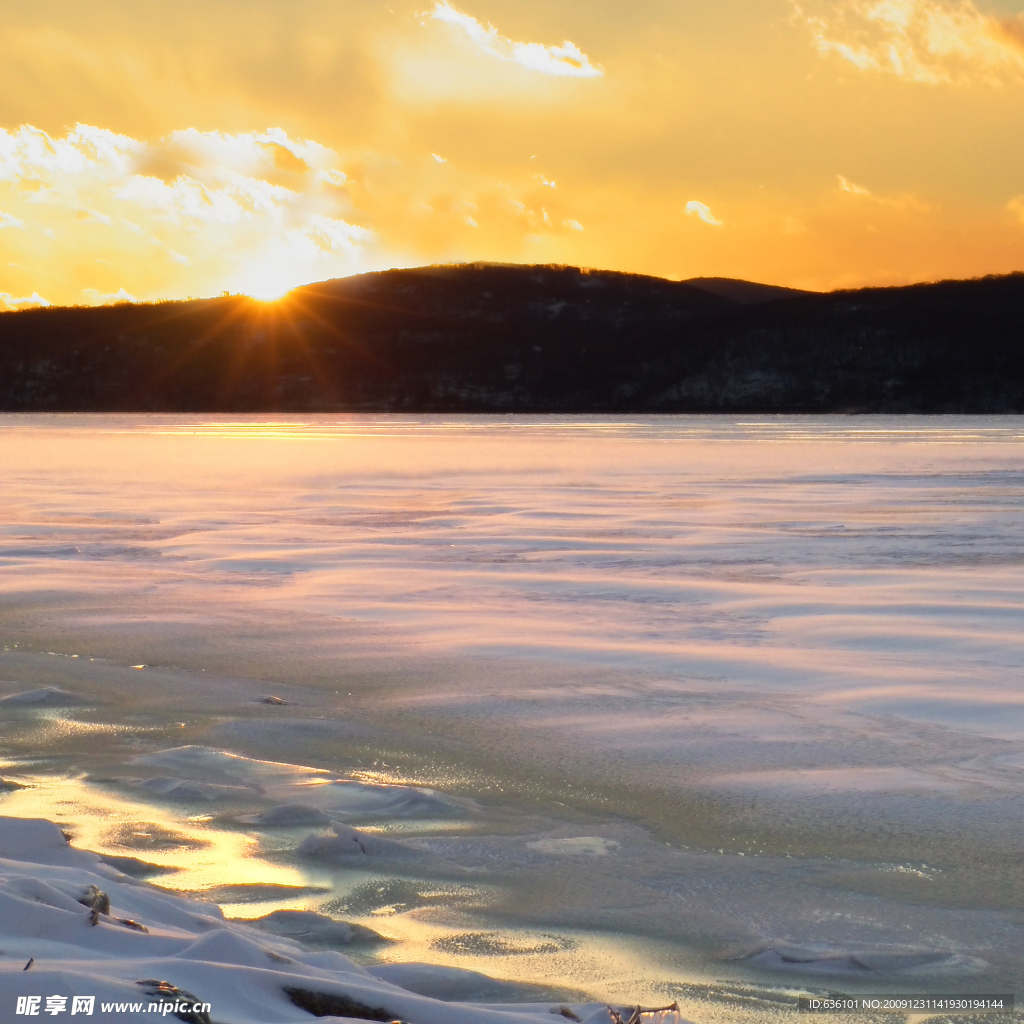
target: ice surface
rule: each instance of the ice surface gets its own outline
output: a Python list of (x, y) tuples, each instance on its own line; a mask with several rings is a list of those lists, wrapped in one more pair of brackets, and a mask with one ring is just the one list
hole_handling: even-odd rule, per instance
[(259, 814), (241, 818), (242, 822), (265, 826), (282, 826), (323, 825), (329, 823), (330, 819), (324, 812), (307, 804), (281, 804)]
[(955, 953), (913, 952), (872, 952), (844, 953), (829, 949), (809, 949), (783, 944), (778, 947), (758, 950), (744, 958), (751, 964), (769, 970), (803, 974), (818, 973), (835, 977), (852, 976), (863, 979), (898, 975), (915, 980), (924, 977), (958, 975), (962, 977), (984, 967), (982, 963)]
[(174, 770), (198, 781), (207, 782), (226, 782), (236, 785), (240, 784), (259, 789), (270, 783), (315, 777), (322, 771), (289, 764), (282, 764), (244, 757), (198, 745), (187, 745), (136, 756), (130, 763)]
[(19, 706), (51, 706), (55, 707), (89, 703), (89, 699), (81, 695), (67, 692), (56, 686), (51, 686), (7, 695), (0, 698), (0, 703), (9, 707)]
[(342, 823), (334, 823), (334, 835), (310, 834), (297, 846), (297, 853), (301, 856), (331, 861), (370, 858), (404, 858), (417, 856), (418, 851), (396, 842), (363, 832)]
[(185, 777), (159, 776), (146, 779), (127, 779), (128, 784), (151, 794), (185, 800), (198, 800), (262, 798), (282, 803), (257, 815), (250, 815), (245, 821), (261, 824), (323, 824), (334, 818), (425, 818), (462, 816), (476, 809), (472, 800), (443, 796), (427, 788), (334, 778), (320, 769), (244, 757), (203, 746), (189, 745), (133, 757), (131, 765), (172, 769)]
[[(871, 963), (870, 983), (1024, 985), (1020, 823), (1024, 805), (1024, 516), (1024, 428), (1018, 418), (325, 418), (124, 417), (0, 417), (0, 482), (8, 515), (0, 526), (0, 693), (88, 693), (91, 704), (4, 703), (0, 723), (3, 776), (32, 787), (2, 796), (7, 813), (51, 816), (106, 856), (139, 856), (179, 870), (162, 878), (180, 888), (277, 886), (253, 915), (349, 903), (394, 940), (386, 954), (526, 980), (625, 994), (625, 978), (658, 996), (672, 978), (859, 978), (855, 963)], [(310, 827), (350, 822), (374, 842), (396, 844), (406, 866), (362, 870), (338, 833), (309, 839), (327, 858), (298, 855)], [(499, 953), (511, 940), (443, 946), (446, 937), (511, 934), (568, 936), (577, 946), (530, 957)], [(212, 844), (155, 850), (163, 834)]]
[[(446, 1001), (495, 1003), (504, 1002), (525, 1002), (537, 995), (527, 986), (497, 980), (479, 972), (458, 968), (418, 963), (393, 963), (369, 967), (368, 971), (371, 975), (419, 994)], [(606, 1021), (610, 1020), (606, 1012)]]
[(578, 856), (582, 855), (597, 856), (603, 856), (617, 849), (620, 844), (614, 840), (594, 836), (580, 837), (542, 839), (532, 841), (525, 844), (527, 848), (550, 854), (566, 856)]

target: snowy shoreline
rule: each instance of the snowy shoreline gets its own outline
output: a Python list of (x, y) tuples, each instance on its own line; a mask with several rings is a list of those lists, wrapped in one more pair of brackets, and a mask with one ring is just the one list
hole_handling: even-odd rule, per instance
[[(420, 995), (403, 986), (421, 987), (427, 975), (435, 992), (456, 991), (471, 971), (411, 964), (363, 968), (337, 951), (309, 951), (296, 941), (225, 919), (218, 907), (162, 892), (102, 862), (99, 855), (74, 848), (56, 824), (45, 820), (1, 817), (0, 830), (0, 1014), (4, 1018), (63, 1015), (123, 1020), (152, 1019), (154, 1013), (198, 1022), (205, 1019), (191, 1002), (210, 1003), (209, 1019), (220, 1024), (289, 1024), (319, 1017), (325, 1020), (400, 1020), (418, 1024), (532, 1024), (556, 1017), (602, 1024), (614, 1020), (604, 1004), (476, 1004), (449, 1002)], [(105, 912), (98, 910), (97, 891), (110, 898)], [(646, 1015), (645, 1020), (677, 1019), (677, 1014)], [(348, 1016), (322, 1011), (348, 1005)], [(300, 1006), (313, 1005), (315, 1014)]]

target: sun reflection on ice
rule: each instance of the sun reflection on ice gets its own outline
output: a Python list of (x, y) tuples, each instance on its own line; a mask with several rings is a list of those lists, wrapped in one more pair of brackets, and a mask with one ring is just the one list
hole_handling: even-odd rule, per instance
[(259, 837), (248, 833), (221, 829), (211, 825), (209, 815), (182, 816), (161, 808), (108, 793), (82, 778), (21, 777), (21, 781), (29, 787), (6, 794), (3, 804), (4, 816), (24, 818), (47, 818), (72, 829), (72, 843), (77, 848), (115, 857), (132, 857), (169, 870), (160, 876), (160, 886), (181, 891), (202, 891), (226, 884), (262, 884), (301, 886), (306, 882), (300, 870), (261, 859)]

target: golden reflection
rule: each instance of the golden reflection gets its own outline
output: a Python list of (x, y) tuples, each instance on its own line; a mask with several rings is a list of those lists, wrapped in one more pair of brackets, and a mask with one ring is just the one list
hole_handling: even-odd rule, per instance
[(56, 743), (97, 737), (121, 738), (130, 735), (137, 735), (155, 731), (157, 727), (137, 726), (104, 722), (84, 722), (67, 716), (67, 709), (35, 709), (35, 722), (22, 726), (17, 736), (23, 748), (52, 749)]
[(481, 929), (479, 921), (464, 920), (461, 930), (448, 914), (427, 907), (401, 913), (372, 915), (359, 921), (397, 940), (375, 953), (380, 962), (423, 962), (481, 972), (496, 979), (530, 983), (585, 992), (593, 999), (611, 1002), (656, 1005), (668, 994), (678, 999), (678, 989), (687, 984), (699, 989), (705, 998), (687, 1000), (692, 1012), (683, 1015), (696, 1020), (731, 1019), (707, 1013), (706, 996), (712, 989), (714, 974), (696, 975), (689, 965), (681, 970), (677, 952), (667, 944), (638, 937), (559, 929), (548, 931), (513, 928)]
[[(465, 915), (459, 904), (479, 905), (501, 896), (491, 885), (385, 877), (366, 871), (312, 864), (303, 870), (279, 863), (257, 835), (218, 828), (212, 814), (185, 815), (111, 794), (80, 778), (22, 777), (30, 787), (7, 795), (0, 806), (4, 816), (52, 819), (72, 833), (74, 847), (114, 856), (127, 856), (175, 870), (158, 878), (160, 887), (214, 899), (232, 920), (250, 921), (277, 910), (298, 909), (328, 914), (373, 929), (391, 941), (383, 946), (344, 950), (361, 962), (424, 962), (481, 972), (499, 980), (530, 983), (584, 993), (590, 998), (622, 1003), (679, 1001), (685, 1016), (712, 1024), (770, 1018), (787, 1010), (779, 1001), (780, 989), (764, 995), (745, 985), (745, 1012), (738, 1017), (729, 984), (715, 981), (724, 964), (680, 961), (677, 947), (639, 937), (572, 930), (489, 927), (487, 921)], [(359, 904), (358, 895), (369, 888), (402, 898)], [(417, 896), (410, 903), (405, 890)]]
[(21, 782), (29, 787), (7, 794), (0, 803), (0, 811), (6, 816), (22, 818), (45, 818), (55, 821), (72, 834), (74, 847), (112, 856), (130, 856), (174, 871), (160, 876), (160, 886), (181, 891), (201, 891), (227, 884), (270, 884), (300, 886), (306, 883), (300, 870), (263, 859), (258, 837), (250, 833), (225, 830), (210, 824), (210, 815), (184, 816), (167, 809), (113, 795), (80, 778), (22, 777)]

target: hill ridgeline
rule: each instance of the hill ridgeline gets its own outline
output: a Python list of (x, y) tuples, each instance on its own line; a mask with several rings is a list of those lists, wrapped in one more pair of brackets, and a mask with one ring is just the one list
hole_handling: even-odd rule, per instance
[(0, 411), (267, 411), (520, 412), (524, 413), (829, 412), (1024, 413), (1024, 274), (893, 288), (874, 288), (818, 294), (716, 277), (683, 282), (569, 267), (471, 264), (374, 273), (301, 287), (273, 305), (238, 296), (151, 304), (37, 309), (0, 314)]

